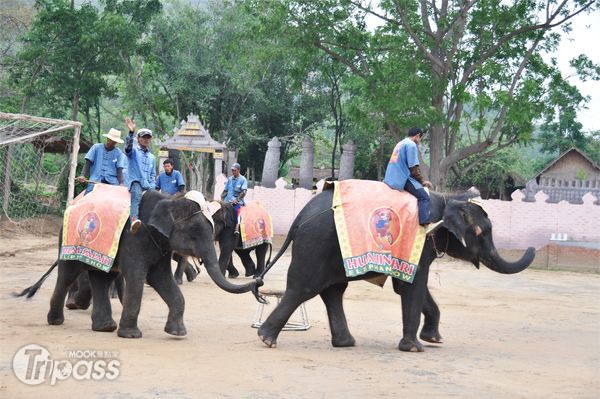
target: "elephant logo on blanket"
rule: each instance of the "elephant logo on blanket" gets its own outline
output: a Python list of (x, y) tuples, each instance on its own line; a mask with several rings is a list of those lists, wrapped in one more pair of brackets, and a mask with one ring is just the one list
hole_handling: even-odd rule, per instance
[(86, 246), (90, 244), (95, 241), (99, 234), (100, 230), (100, 219), (98, 215), (94, 212), (86, 212), (80, 219), (77, 225), (77, 232), (82, 246)]
[(384, 207), (373, 210), (369, 219), (369, 230), (372, 238), (378, 247), (383, 251), (390, 252), (394, 243), (398, 240), (402, 232), (402, 228), (398, 214), (393, 209)]

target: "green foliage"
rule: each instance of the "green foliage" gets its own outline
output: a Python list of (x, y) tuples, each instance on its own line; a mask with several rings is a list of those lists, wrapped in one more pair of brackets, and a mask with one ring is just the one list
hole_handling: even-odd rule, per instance
[[(0, 110), (83, 120), (83, 138), (96, 142), (109, 127), (123, 128), (123, 116), (133, 116), (139, 126), (148, 126), (161, 136), (191, 113), (197, 113), (214, 138), (238, 149), (238, 161), (260, 177), (268, 141), (276, 135), (283, 142), (280, 169), (284, 173), (300, 151), (304, 136), (314, 139), (318, 162), (330, 168), (339, 162), (341, 144), (351, 139), (357, 144), (356, 177), (375, 179), (381, 177), (393, 146), (412, 125), (427, 128), (426, 160), (430, 160), (432, 178), (440, 185), (464, 185), (471, 181), (497, 187), (498, 170), (510, 170), (528, 176), (549, 156), (576, 145), (596, 160), (600, 159), (599, 132), (583, 132), (575, 113), (588, 100), (559, 73), (554, 59), (547, 63), (540, 54), (557, 48), (561, 36), (549, 27), (577, 11), (586, 2), (561, 2), (550, 6), (557, 16), (545, 25), (545, 2), (535, 0), (523, 2), (479, 1), (464, 10), (465, 2), (454, 0), (437, 4), (445, 10), (434, 10), (429, 2), (382, 0), (377, 8), (370, 8), (368, 1), (330, 0), (251, 0), (190, 2), (186, 0), (105, 0), (73, 6), (69, 0), (37, 0), (34, 17), (0, 33), (0, 47), (9, 48), (2, 62), (9, 67), (0, 71)], [(582, 79), (599, 79), (599, 67), (583, 54), (571, 62)], [(536, 136), (545, 155), (521, 159)], [(54, 172), (52, 157), (43, 159), (43, 170)]]

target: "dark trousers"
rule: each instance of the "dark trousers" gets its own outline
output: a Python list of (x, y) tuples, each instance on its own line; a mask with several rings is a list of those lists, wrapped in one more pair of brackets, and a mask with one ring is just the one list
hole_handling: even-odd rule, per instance
[(418, 202), (418, 210), (419, 224), (426, 224), (430, 223), (430, 200), (429, 196), (424, 188), (416, 189), (412, 183), (408, 180), (405, 185), (404, 189), (411, 194), (417, 198)]
[(239, 223), (239, 219), (240, 209), (242, 205), (238, 203), (234, 205), (232, 204), (234, 212), (234, 217), (236, 225), (237, 224)]

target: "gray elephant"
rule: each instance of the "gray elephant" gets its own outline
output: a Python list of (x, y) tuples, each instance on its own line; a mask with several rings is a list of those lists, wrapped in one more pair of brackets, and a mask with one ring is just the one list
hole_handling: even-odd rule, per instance
[(58, 275), (47, 318), (49, 325), (61, 325), (64, 321), (64, 303), (69, 287), (83, 271), (88, 271), (92, 292), (93, 303), (92, 316), (92, 330), (112, 332), (118, 327), (112, 317), (108, 288), (120, 270), (125, 280), (125, 292), (123, 302), (123, 309), (117, 334), (121, 337), (136, 338), (143, 336), (137, 324), (145, 281), (156, 290), (169, 307), (169, 312), (165, 332), (181, 337), (187, 333), (183, 322), (184, 298), (174, 280), (171, 270), (171, 256), (173, 251), (185, 256), (202, 258), (208, 274), (219, 287), (230, 293), (242, 293), (255, 290), (262, 284), (257, 280), (239, 286), (229, 283), (222, 274), (219, 267), (213, 241), (213, 226), (207, 217), (202, 214), (199, 204), (186, 198), (170, 199), (165, 195), (155, 192), (147, 192), (143, 197), (139, 214), (144, 226), (134, 235), (126, 227), (122, 234), (115, 262), (109, 273), (99, 271), (79, 261), (57, 260), (48, 272), (37, 283), (23, 291), (20, 295), (31, 297), (54, 267), (58, 264)]
[[(293, 241), (292, 258), (287, 277), (287, 287), (282, 300), (258, 330), (259, 337), (269, 347), (274, 347), (280, 332), (293, 312), (305, 301), (319, 294), (325, 304), (329, 320), (333, 346), (338, 347), (354, 346), (355, 341), (348, 328), (343, 307), (343, 295), (349, 282), (373, 277), (378, 274), (372, 272), (356, 277), (347, 277), (345, 273), (333, 215), (332, 208), (333, 190), (326, 190), (311, 200), (297, 216), (281, 249), (267, 268), (267, 272)], [(472, 193), (449, 195), (431, 192), (431, 215), (433, 222), (443, 218), (445, 223), (426, 239), (416, 275), (412, 285), (392, 278), (394, 291), (401, 296), (402, 308), (403, 336), (398, 346), (401, 351), (423, 352), (423, 346), (416, 337), (421, 313), (425, 313), (425, 322), (420, 338), (432, 342), (438, 342), (442, 340), (438, 330), (439, 310), (427, 288), (429, 266), (436, 258), (437, 251), (442, 251), (453, 257), (471, 262), (478, 268), (480, 262), (496, 272), (507, 274), (517, 273), (528, 267), (535, 257), (535, 248), (528, 248), (520, 260), (511, 263), (502, 259), (495, 248), (492, 238), (492, 225), (485, 211), (479, 206), (468, 201)]]
[[(234, 251), (240, 258), (244, 267), (246, 277), (257, 276), (263, 272), (266, 262), (266, 255), (271, 247), (271, 243), (263, 243), (254, 247), (243, 249), (242, 247), (240, 235), (235, 233), (235, 222), (233, 205), (222, 201), (215, 201), (219, 204), (220, 208), (213, 213), (213, 219), (215, 223), (215, 229), (214, 238), (219, 244), (220, 251), (219, 260), (220, 271), (225, 275), (226, 270), (230, 278), (238, 277), (239, 273), (233, 264), (233, 257), (232, 255)], [(184, 264), (179, 264), (175, 273), (175, 280), (179, 281), (183, 278)], [(257, 260), (255, 264), (251, 256), (254, 251)]]

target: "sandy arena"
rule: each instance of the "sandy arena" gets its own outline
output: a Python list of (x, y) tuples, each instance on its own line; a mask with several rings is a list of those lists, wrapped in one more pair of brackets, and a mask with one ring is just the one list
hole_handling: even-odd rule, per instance
[[(3, 230), (0, 243), (0, 349), (0, 396), (4, 398), (195, 398), (199, 397), (266, 398), (432, 397), (437, 398), (599, 398), (600, 391), (600, 275), (532, 270), (508, 276), (447, 258), (436, 261), (430, 275), (429, 286), (442, 311), (441, 333), (445, 339), (442, 345), (426, 345), (425, 353), (406, 353), (396, 350), (402, 331), (400, 298), (393, 293), (390, 282), (382, 289), (364, 282), (351, 283), (344, 298), (350, 329), (357, 341), (356, 347), (338, 349), (331, 346), (325, 307), (318, 297), (306, 303), (312, 329), (302, 332), (281, 332), (276, 350), (267, 348), (259, 341), (256, 330), (250, 327), (257, 305), (251, 294), (233, 295), (217, 289), (204, 270), (195, 281), (181, 286), (187, 303), (185, 318), (188, 335), (184, 338), (175, 338), (163, 332), (168, 309), (152, 287), (146, 286), (139, 321), (144, 337), (136, 340), (121, 339), (114, 333), (92, 332), (90, 310), (67, 310), (63, 326), (47, 326), (46, 315), (56, 276), (55, 271), (32, 300), (11, 297), (11, 293), (31, 285), (45, 272), (56, 256), (56, 236), (40, 237)], [(13, 356), (21, 347), (33, 343), (46, 347), (54, 360), (68, 359), (69, 350), (96, 350), (118, 352), (119, 376), (114, 380), (76, 380), (72, 377), (50, 386), (48, 381), (35, 387), (18, 381), (12, 369)], [(267, 276), (266, 288), (285, 288), (286, 270), (290, 257), (290, 250)], [(118, 299), (113, 299), (113, 319), (119, 321), (121, 309)], [(279, 248), (282, 240), (279, 236), (274, 249)], [(236, 258), (236, 264), (241, 271), (241, 262)]]

